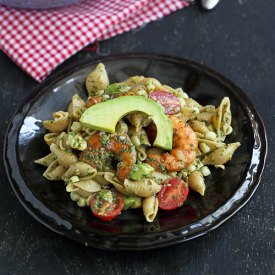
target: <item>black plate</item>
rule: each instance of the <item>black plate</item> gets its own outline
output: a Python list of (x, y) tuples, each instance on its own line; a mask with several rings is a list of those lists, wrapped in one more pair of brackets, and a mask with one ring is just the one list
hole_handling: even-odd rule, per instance
[[(147, 55), (123, 55), (94, 60), (87, 60), (65, 69), (50, 77), (34, 91), (33, 96), (23, 104), (21, 108), (17, 111), (10, 124), (5, 139), (4, 158), (6, 170), (12, 187), (18, 198), (27, 211), (37, 220), (52, 230), (71, 239), (89, 246), (112, 250), (141, 250), (166, 246), (186, 241), (204, 234), (216, 228), (228, 219), (242, 207), (251, 197), (259, 184), (265, 161), (267, 149), (266, 136), (264, 126), (256, 110), (242, 91), (231, 82), (217, 73), (206, 67), (187, 60), (165, 56)], [(80, 208), (71, 200), (62, 183), (46, 181), (42, 176), (44, 168), (34, 164), (34, 160), (46, 155), (49, 151), (48, 147), (43, 140), (44, 130), (41, 121), (51, 118), (53, 112), (57, 110), (65, 110), (73, 94), (78, 93), (85, 98), (84, 80), (91, 68), (100, 61), (105, 63), (111, 82), (121, 81), (132, 75), (142, 75), (155, 77), (163, 83), (176, 87), (183, 87), (188, 94), (202, 104), (211, 104), (218, 105), (224, 96), (229, 96), (232, 104), (234, 132), (227, 139), (227, 143), (238, 141), (242, 144), (225, 170), (213, 170), (211, 176), (207, 177), (206, 184), (206, 193), (204, 197), (192, 192), (184, 206), (174, 211), (159, 211), (154, 223), (147, 223), (144, 218), (141, 209), (126, 211), (116, 219), (111, 222), (106, 222), (95, 219), (91, 214), (88, 208)]]

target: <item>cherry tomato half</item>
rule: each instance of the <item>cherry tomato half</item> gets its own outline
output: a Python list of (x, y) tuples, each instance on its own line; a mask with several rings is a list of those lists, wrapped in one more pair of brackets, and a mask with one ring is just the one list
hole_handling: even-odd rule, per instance
[(177, 178), (173, 178), (167, 181), (162, 187), (158, 195), (159, 208), (163, 209), (164, 210), (172, 210), (177, 208), (181, 206), (187, 198), (189, 191), (188, 187), (184, 182)]
[(180, 104), (179, 100), (174, 94), (164, 91), (159, 91), (157, 90), (149, 94), (149, 98), (150, 98), (155, 101), (162, 105), (165, 109), (165, 114), (174, 114), (180, 111)]
[(109, 221), (111, 220), (120, 214), (124, 206), (124, 200), (122, 195), (118, 192), (114, 190), (101, 190), (101, 191), (94, 194), (90, 201), (90, 207), (93, 214), (93, 215), (102, 220)]

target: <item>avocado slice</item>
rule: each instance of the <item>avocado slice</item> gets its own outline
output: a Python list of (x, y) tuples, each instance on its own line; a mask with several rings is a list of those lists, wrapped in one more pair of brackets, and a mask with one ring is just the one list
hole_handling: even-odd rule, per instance
[(130, 208), (131, 206), (135, 201), (135, 197), (130, 197), (123, 195), (124, 201), (124, 205), (123, 209), (126, 210)]
[(111, 133), (114, 133), (117, 122), (123, 117), (128, 114), (134, 112), (142, 112), (150, 116), (154, 122), (156, 126), (157, 130), (157, 135), (153, 145), (160, 148), (167, 150), (172, 150), (172, 142), (173, 132), (172, 125), (170, 120), (164, 113), (164, 111), (160, 105), (151, 99), (141, 96), (124, 96), (96, 104), (88, 108), (82, 115), (80, 119), (80, 122), (83, 126)]
[(141, 178), (148, 175), (155, 170), (154, 169), (154, 168), (148, 164), (146, 163), (137, 163), (139, 164), (135, 164), (129, 174), (129, 178), (133, 180), (141, 180)]

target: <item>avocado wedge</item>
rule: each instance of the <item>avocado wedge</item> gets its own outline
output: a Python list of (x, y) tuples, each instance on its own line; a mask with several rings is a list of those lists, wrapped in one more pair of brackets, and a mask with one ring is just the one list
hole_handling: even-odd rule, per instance
[(172, 125), (170, 120), (164, 113), (164, 111), (160, 105), (151, 99), (141, 96), (123, 96), (110, 100), (100, 103), (94, 105), (88, 108), (82, 115), (80, 119), (80, 122), (83, 126), (111, 133), (115, 132), (116, 125), (119, 120), (123, 117), (130, 113), (135, 112), (142, 112), (150, 116), (154, 122), (156, 126), (157, 130), (157, 135), (155, 140), (153, 146), (168, 150), (172, 150), (172, 144), (173, 132)]

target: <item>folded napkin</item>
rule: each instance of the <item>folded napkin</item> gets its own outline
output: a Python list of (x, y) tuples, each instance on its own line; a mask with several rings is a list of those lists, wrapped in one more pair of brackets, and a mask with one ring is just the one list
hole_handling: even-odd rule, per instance
[(0, 5), (0, 48), (19, 66), (31, 76), (38, 81), (44, 80), (51, 72), (54, 68), (89, 44), (99, 40), (103, 40), (133, 29), (155, 20), (159, 19), (175, 11), (183, 8), (189, 5), (193, 1), (171, 0), (90, 0), (86, 0), (77, 5), (68, 6), (61, 9), (56, 9), (39, 11), (8, 8)]

